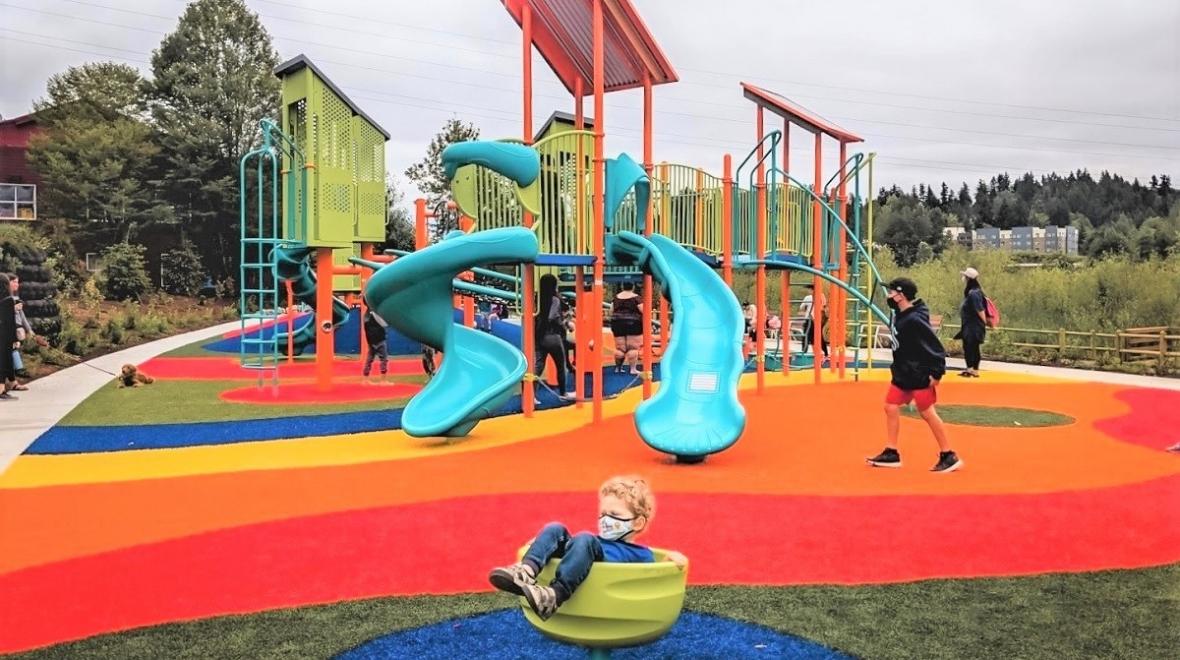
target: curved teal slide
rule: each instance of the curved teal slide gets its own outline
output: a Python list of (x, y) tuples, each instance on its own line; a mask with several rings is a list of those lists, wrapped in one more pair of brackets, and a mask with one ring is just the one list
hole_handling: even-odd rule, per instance
[(670, 299), (675, 316), (669, 348), (661, 360), (661, 383), (656, 395), (636, 408), (635, 419), (639, 434), (648, 445), (660, 451), (675, 455), (680, 462), (698, 462), (733, 445), (744, 430), (747, 415), (737, 397), (738, 385), (744, 366), (741, 350), (744, 319), (737, 299), (724, 282), (711, 268), (671, 239), (658, 235), (647, 237), (624, 231), (607, 238), (607, 256), (610, 263), (623, 265), (636, 264), (657, 279)]
[(539, 250), (536, 235), (528, 229), (512, 227), (467, 234), (453, 232), (446, 240), (400, 258), (376, 271), (369, 279), (365, 293), (367, 304), (392, 327), (407, 336), (441, 351), (444, 355), (441, 368), (422, 390), (407, 404), (402, 416), (402, 428), (410, 435), (417, 437), (439, 436), (462, 437), (471, 431), (479, 421), (491, 415), (516, 393), (526, 369), (525, 357), (516, 347), (492, 335), (455, 323), (451, 295), (454, 276), (475, 266), (485, 264), (535, 261)]
[[(308, 247), (288, 248), (274, 247), (274, 255), (277, 275), (280, 281), (292, 281), (292, 294), (298, 302), (314, 307), (316, 303), (316, 293), (317, 283), (315, 273), (309, 263), (309, 256), (313, 249)], [(316, 337), (315, 316), (313, 313), (303, 325), (293, 331), (293, 339), (292, 344), (295, 355), (299, 355), (309, 346), (314, 345)], [(347, 304), (333, 296), (332, 325), (337, 326), (348, 319), (350, 310)], [(281, 353), (286, 351), (287, 339), (286, 324), (282, 324), (276, 331), (276, 339)], [(280, 300), (285, 299), (280, 291)]]

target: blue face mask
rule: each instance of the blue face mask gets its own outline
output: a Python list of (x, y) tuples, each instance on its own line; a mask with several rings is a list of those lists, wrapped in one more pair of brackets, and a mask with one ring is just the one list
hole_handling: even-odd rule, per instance
[(600, 515), (599, 522), (599, 536), (604, 539), (612, 541), (620, 540), (633, 532), (632, 522), (635, 518), (627, 519), (619, 518), (609, 515)]

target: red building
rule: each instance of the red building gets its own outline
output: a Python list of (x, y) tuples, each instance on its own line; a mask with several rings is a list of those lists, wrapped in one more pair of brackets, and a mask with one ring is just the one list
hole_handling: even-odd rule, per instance
[(30, 138), (40, 130), (35, 114), (27, 114), (0, 122), (0, 221), (16, 219), (25, 220), (35, 220), (37, 216), (37, 189), (40, 179), (36, 172), (28, 166), (26, 154)]

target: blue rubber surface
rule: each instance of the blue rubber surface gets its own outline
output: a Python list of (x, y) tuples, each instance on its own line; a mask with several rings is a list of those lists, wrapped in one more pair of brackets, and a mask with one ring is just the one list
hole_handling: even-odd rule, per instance
[[(584, 659), (589, 655), (586, 649), (554, 641), (544, 636), (527, 623), (518, 608), (449, 621), (398, 632), (374, 639), (338, 656), (342, 660), (367, 660), (403, 658), (450, 660), (457, 658), (479, 658), (489, 660), (565, 660)], [(844, 660), (852, 657), (816, 643), (761, 626), (694, 612), (685, 612), (667, 635), (653, 643), (642, 646), (613, 649), (610, 657), (622, 659), (746, 659)]]

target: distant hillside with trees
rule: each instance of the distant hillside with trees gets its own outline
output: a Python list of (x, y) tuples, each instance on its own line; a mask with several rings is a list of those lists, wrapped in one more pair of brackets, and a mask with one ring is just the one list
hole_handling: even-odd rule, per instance
[(989, 227), (1005, 229), (1021, 226), (1075, 226), (1079, 231), (1082, 253), (1092, 257), (1122, 253), (1140, 259), (1168, 255), (1180, 246), (1180, 197), (1167, 174), (1152, 175), (1146, 184), (1104, 171), (1096, 178), (1085, 169), (1063, 175), (1052, 173), (1038, 177), (1029, 172), (1015, 179), (1006, 172), (978, 182), (973, 193), (965, 181), (956, 191), (945, 181), (938, 187), (921, 184), (907, 192), (896, 186), (878, 191), (874, 240), (889, 246), (900, 264), (908, 265), (941, 253), (947, 246), (944, 229), (952, 225), (970, 229)]

